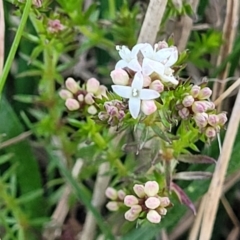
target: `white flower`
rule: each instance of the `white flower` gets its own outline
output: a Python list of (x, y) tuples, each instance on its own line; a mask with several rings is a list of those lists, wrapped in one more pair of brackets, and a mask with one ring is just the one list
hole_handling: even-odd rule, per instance
[(150, 89), (143, 89), (143, 75), (139, 72), (137, 72), (134, 77), (131, 87), (129, 86), (112, 85), (112, 88), (115, 93), (124, 98), (130, 99), (129, 100), (129, 109), (130, 113), (135, 120), (138, 116), (140, 111), (141, 100), (150, 100), (158, 98), (160, 95), (157, 91)]

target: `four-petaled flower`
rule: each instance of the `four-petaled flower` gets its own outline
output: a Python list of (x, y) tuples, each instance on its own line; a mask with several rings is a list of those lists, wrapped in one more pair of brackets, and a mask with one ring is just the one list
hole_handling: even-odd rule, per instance
[(129, 99), (129, 109), (130, 113), (135, 120), (138, 116), (140, 111), (141, 100), (150, 100), (158, 98), (160, 95), (157, 91), (150, 89), (143, 89), (143, 75), (139, 72), (138, 71), (135, 75), (131, 86), (127, 86), (113, 85), (112, 86), (113, 91), (121, 97)]

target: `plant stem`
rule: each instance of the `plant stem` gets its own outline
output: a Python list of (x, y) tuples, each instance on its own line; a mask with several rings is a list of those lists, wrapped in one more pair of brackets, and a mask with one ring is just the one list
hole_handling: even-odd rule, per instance
[(11, 48), (5, 64), (2, 75), (0, 78), (0, 101), (1, 99), (2, 93), (7, 77), (11, 67), (13, 61), (17, 50), (26, 24), (29, 14), (31, 7), (32, 0), (27, 0), (26, 3), (20, 23), (17, 31)]

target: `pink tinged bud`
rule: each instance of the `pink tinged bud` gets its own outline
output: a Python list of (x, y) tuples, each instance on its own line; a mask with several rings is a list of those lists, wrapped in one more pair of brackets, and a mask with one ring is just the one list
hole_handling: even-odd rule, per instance
[(166, 215), (167, 213), (167, 209), (165, 208), (161, 208), (163, 207), (160, 208), (157, 210), (160, 215)]
[(146, 115), (149, 115), (153, 113), (157, 110), (157, 108), (155, 104), (154, 100), (142, 100), (141, 104), (141, 108), (142, 112)]
[(87, 93), (85, 97), (85, 102), (90, 105), (91, 105), (95, 102), (93, 98), (93, 95), (91, 93)]
[(90, 78), (87, 82), (86, 86), (87, 90), (87, 92), (92, 93), (97, 93), (99, 89), (100, 85), (99, 81), (98, 80), (94, 78)]
[(101, 112), (98, 114), (98, 118), (102, 121), (106, 121), (109, 117), (109, 115), (107, 113)]
[(118, 115), (118, 119), (121, 120), (125, 117), (125, 114), (123, 110), (120, 110)]
[(79, 94), (77, 97), (80, 102), (83, 102), (84, 100), (84, 95), (83, 94)]
[(208, 110), (208, 104), (205, 103), (205, 101), (195, 101), (192, 106), (192, 109), (194, 113), (203, 113)]
[(137, 197), (136, 197), (133, 195), (128, 195), (126, 196), (125, 196), (124, 200), (124, 204), (129, 207), (134, 206), (132, 205), (137, 205), (139, 201), (138, 201)]
[(63, 89), (59, 91), (59, 96), (63, 99), (65, 100), (69, 98), (73, 98), (73, 95), (70, 91)]
[(212, 138), (216, 137), (216, 132), (215, 128), (211, 127), (207, 127), (206, 132), (205, 130), (205, 134), (208, 138)]
[(145, 206), (150, 209), (155, 209), (160, 206), (160, 200), (156, 197), (149, 197), (145, 202)]
[(78, 101), (74, 99), (70, 99), (70, 98), (66, 100), (65, 105), (68, 109), (68, 110), (72, 111), (76, 110), (80, 108), (80, 105)]
[(72, 78), (70, 77), (68, 78), (67, 79), (65, 83), (67, 89), (74, 94), (77, 93), (80, 88), (79, 84)]
[(157, 195), (157, 194), (159, 190), (159, 186), (157, 182), (155, 181), (149, 181), (145, 183), (144, 190), (147, 196), (151, 197)]
[(212, 126), (214, 127), (218, 125), (219, 120), (218, 116), (214, 114), (210, 114), (208, 117), (208, 123)]
[(209, 98), (212, 94), (212, 90), (210, 88), (206, 87), (205, 87), (201, 89), (198, 95), (198, 98), (201, 99), (209, 99)]
[(189, 107), (192, 106), (193, 102), (194, 104), (194, 100), (193, 96), (189, 95), (187, 96), (185, 96), (182, 102), (182, 103), (185, 107)]
[(148, 87), (151, 83), (151, 78), (148, 76), (144, 76), (143, 79), (143, 87)]
[(94, 115), (97, 113), (97, 110), (95, 106), (91, 105), (92, 106), (88, 107), (88, 110), (87, 110), (89, 114)]
[(183, 109), (182, 107), (182, 109), (178, 111), (179, 116), (183, 119), (186, 119), (189, 115), (190, 113), (188, 109), (184, 107)]
[(97, 95), (96, 97), (100, 99), (102, 99), (102, 97), (103, 95), (106, 99), (107, 97), (107, 93), (106, 95), (107, 89), (104, 85), (100, 85), (98, 90)]
[(164, 91), (164, 86), (160, 80), (156, 80), (154, 81), (150, 84), (149, 88), (154, 90), (160, 93)]
[(56, 20), (49, 20), (48, 23), (48, 31), (51, 33), (56, 33), (63, 30), (64, 28), (64, 27), (61, 23), (59, 19), (54, 19)]
[(117, 211), (119, 209), (119, 205), (118, 202), (114, 201), (111, 201), (106, 204), (107, 209), (109, 209), (111, 211)]
[(161, 221), (161, 217), (157, 211), (155, 210), (150, 210), (147, 214), (147, 218), (149, 222), (154, 223), (159, 223)]
[(133, 214), (131, 210), (131, 209), (127, 211), (124, 216), (125, 216), (125, 219), (129, 221), (134, 221), (138, 218), (139, 214)]
[(213, 102), (205, 101), (204, 101), (207, 107), (207, 110), (214, 110), (215, 108), (215, 104)]
[(191, 90), (190, 93), (194, 98), (198, 97), (198, 95), (201, 89), (199, 86), (195, 85), (194, 85)]
[(140, 215), (138, 214), (142, 211), (142, 207), (139, 205), (136, 205), (132, 206), (130, 210), (131, 210), (132, 214), (136, 215), (136, 214)]
[(225, 112), (221, 112), (223, 113), (218, 114), (219, 124), (220, 126), (224, 126), (224, 125), (227, 121), (227, 117)]
[(203, 128), (207, 126), (208, 122), (208, 114), (204, 113), (196, 113), (193, 118), (195, 120), (196, 124), (199, 128)]
[(166, 207), (170, 205), (170, 199), (167, 197), (161, 197), (159, 198), (161, 203), (160, 206), (162, 207)]
[(119, 190), (117, 193), (118, 197), (120, 200), (124, 200), (124, 199), (126, 195), (126, 194), (123, 190)]
[(144, 190), (144, 186), (139, 184), (135, 184), (133, 187), (133, 189), (136, 194), (139, 198), (142, 198), (146, 195)]
[(117, 69), (116, 69), (112, 71), (111, 71), (110, 75), (114, 84), (119, 85), (123, 85), (125, 86), (129, 84), (129, 76), (127, 72), (120, 68), (119, 68)]
[(164, 49), (162, 48), (167, 48), (168, 47), (168, 43), (165, 41), (161, 41), (156, 44), (154, 45), (157, 45), (157, 50)]
[(110, 187), (108, 187), (105, 192), (106, 197), (112, 200), (116, 200), (118, 198), (118, 194), (116, 190), (114, 188)]

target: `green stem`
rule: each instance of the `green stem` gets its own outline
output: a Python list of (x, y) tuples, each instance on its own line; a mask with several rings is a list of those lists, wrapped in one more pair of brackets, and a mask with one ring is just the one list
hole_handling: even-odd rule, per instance
[(32, 0), (27, 0), (26, 3), (20, 23), (17, 31), (11, 48), (5, 64), (2, 75), (0, 78), (0, 101), (1, 99), (2, 93), (7, 77), (11, 67), (13, 61), (17, 50), (23, 33), (31, 8), (31, 6)]

